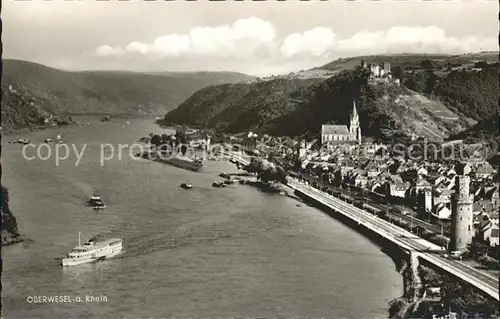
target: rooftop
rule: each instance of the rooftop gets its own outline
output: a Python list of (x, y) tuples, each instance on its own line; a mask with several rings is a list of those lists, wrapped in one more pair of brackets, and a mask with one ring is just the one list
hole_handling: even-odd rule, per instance
[(348, 135), (349, 133), (348, 129), (346, 125), (322, 125), (322, 134), (331, 134), (344, 135)]
[(455, 166), (455, 170), (458, 175), (466, 175), (470, 173), (471, 171), (471, 169), (469, 165), (468, 164), (460, 163), (456, 165)]

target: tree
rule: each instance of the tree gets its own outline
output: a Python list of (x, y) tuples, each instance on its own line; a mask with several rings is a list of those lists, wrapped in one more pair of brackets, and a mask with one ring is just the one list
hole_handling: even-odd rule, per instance
[(151, 139), (151, 144), (155, 145), (157, 147), (161, 145), (162, 144), (162, 140), (160, 135), (156, 134), (154, 134)]
[(164, 133), (164, 134), (161, 135), (161, 140), (162, 144), (167, 144), (168, 140), (169, 140), (169, 136), (168, 135)]
[(437, 76), (431, 71), (426, 71), (425, 74), (426, 84), (425, 93), (429, 94), (432, 93), (437, 82)]
[(277, 165), (266, 160), (260, 159), (252, 158), (251, 163), (244, 168), (247, 172), (252, 173), (257, 173), (257, 178), (264, 182), (285, 182), (286, 180), (287, 174), (285, 170), (281, 165)]
[(393, 68), (391, 72), (393, 76), (394, 77), (400, 79), (402, 81), (403, 81), (405, 76), (405, 72), (403, 68), (404, 67), (397, 66)]
[(467, 253), (468, 257), (470, 257), (474, 259), (483, 259), (487, 255), (490, 248), (489, 246), (481, 242), (477, 241), (473, 241), (468, 247), (469, 252)]
[(477, 62), (474, 66), (476, 68), (482, 68), (480, 69), (488, 68), (489, 64), (485, 61), (481, 61)]
[(425, 69), (431, 69), (433, 68), (433, 64), (431, 60), (425, 60), (421, 61), (421, 67)]
[(282, 183), (286, 181), (287, 174), (284, 168), (283, 167), (278, 165), (277, 167), (276, 178), (275, 180), (278, 182), (282, 182)]
[(244, 168), (247, 172), (252, 173), (258, 173), (262, 171), (263, 170), (262, 161), (255, 158), (252, 158), (249, 164)]

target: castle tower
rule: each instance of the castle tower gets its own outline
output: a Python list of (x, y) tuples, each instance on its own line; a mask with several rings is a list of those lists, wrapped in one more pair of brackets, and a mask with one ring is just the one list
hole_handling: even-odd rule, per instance
[(361, 134), (359, 122), (359, 117), (357, 112), (356, 105), (355, 101), (353, 101), (353, 107), (352, 112), (350, 118), (350, 128), (349, 126), (351, 140), (354, 141), (358, 141), (358, 143), (361, 142)]
[(390, 63), (386, 61), (386, 62), (383, 63), (384, 73), (387, 75), (391, 73), (391, 67)]
[(430, 189), (425, 189), (424, 192), (424, 206), (425, 210), (429, 212), (432, 211), (433, 203), (433, 198), (432, 193), (434, 192)]
[(470, 177), (468, 176), (471, 170), (470, 166), (465, 164), (459, 164), (454, 167), (457, 174), (455, 183), (456, 189), (451, 201), (452, 211), (452, 226), (451, 244), (450, 249), (453, 251), (458, 251), (463, 252), (467, 250), (467, 245), (471, 243), (474, 234), (473, 221), (473, 199), (469, 191)]

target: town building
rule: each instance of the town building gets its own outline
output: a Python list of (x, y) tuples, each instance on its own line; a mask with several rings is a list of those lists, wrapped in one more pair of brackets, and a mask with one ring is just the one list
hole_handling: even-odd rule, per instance
[(452, 214), (452, 213), (448, 207), (445, 204), (441, 203), (439, 204), (437, 204), (434, 209), (434, 213), (432, 215), (436, 217), (441, 220), (448, 220)]
[(469, 175), (471, 171), (470, 165), (465, 164), (459, 164), (455, 166), (456, 180), (456, 189), (455, 193), (452, 197), (451, 203), (452, 209), (451, 218), (452, 216), (452, 223), (451, 250), (463, 252), (467, 250), (468, 246), (472, 241), (474, 235), (473, 218), (473, 198), (469, 192), (470, 179)]
[(478, 234), (481, 240), (489, 243), (493, 247), (499, 245), (499, 233), (498, 214), (495, 216), (481, 215), (478, 227)]
[(322, 126), (321, 132), (322, 144), (326, 144), (328, 145), (332, 144), (355, 143), (361, 144), (361, 131), (360, 124), (355, 101), (353, 101), (353, 107), (352, 112), (350, 116), (350, 123), (349, 128), (345, 125), (332, 125), (326, 124)]

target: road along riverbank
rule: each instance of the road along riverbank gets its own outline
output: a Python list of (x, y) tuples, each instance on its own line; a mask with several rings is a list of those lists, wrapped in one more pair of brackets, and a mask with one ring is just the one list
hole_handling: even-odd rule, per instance
[[(386, 227), (382, 225), (378, 225), (379, 221), (377, 217), (366, 212), (363, 216), (350, 216), (355, 212), (347, 213), (347, 207), (353, 207), (349, 210), (360, 210), (344, 203), (342, 205), (337, 198), (339, 205), (345, 208), (336, 208), (312, 196), (316, 194), (323, 194), (319, 190), (315, 190), (313, 195), (302, 188), (313, 189), (306, 185), (301, 188), (294, 184), (293, 188), (299, 196), (313, 202), (330, 215), (340, 220), (354, 229), (384, 246), (389, 247), (391, 251), (396, 250), (403, 251), (410, 256), (409, 267), (406, 267), (404, 274), (407, 285), (411, 289), (406, 289), (401, 299), (394, 302), (391, 306), (391, 316), (410, 316), (418, 311), (422, 314), (422, 308), (429, 305), (425, 299), (426, 290), (422, 283), (422, 279), (419, 270), (423, 267), (420, 260), (444, 274), (444, 269), (452, 268), (451, 273), (463, 271), (463, 266), (449, 260), (451, 264), (443, 269), (437, 268), (441, 266), (441, 261), (431, 263), (435, 257), (430, 253), (428, 249), (436, 249), (440, 247), (433, 248), (428, 245), (435, 246), (422, 240), (407, 232), (397, 227)], [(464, 294), (467, 300), (475, 300), (471, 302), (463, 302), (456, 306), (456, 311), (462, 313), (477, 312), (475, 306), (478, 302), (486, 308), (485, 312), (489, 315), (496, 313), (490, 305), (494, 298), (498, 299), (498, 295), (491, 295), (494, 289), (489, 286), (498, 287), (498, 278), (493, 285), (494, 280), (479, 271), (471, 268), (475, 276), (471, 283), (465, 282), (460, 282)], [(448, 275), (448, 283), (457, 283), (462, 278), (452, 278), (452, 275)], [(330, 195), (325, 194), (319, 197), (327, 199)], [(432, 308), (424, 308), (427, 315)], [(456, 301), (454, 300), (447, 300), (448, 304)], [(387, 234), (383, 232), (392, 233), (392, 237)], [(477, 285), (477, 288), (472, 288), (472, 285)], [(448, 291), (449, 296), (449, 287), (444, 286)], [(482, 279), (479, 283), (477, 277)], [(346, 209), (345, 213), (339, 213)], [(410, 269), (409, 274), (406, 269)], [(457, 300), (462, 300), (457, 296)], [(448, 261), (444, 258), (443, 262)]]

